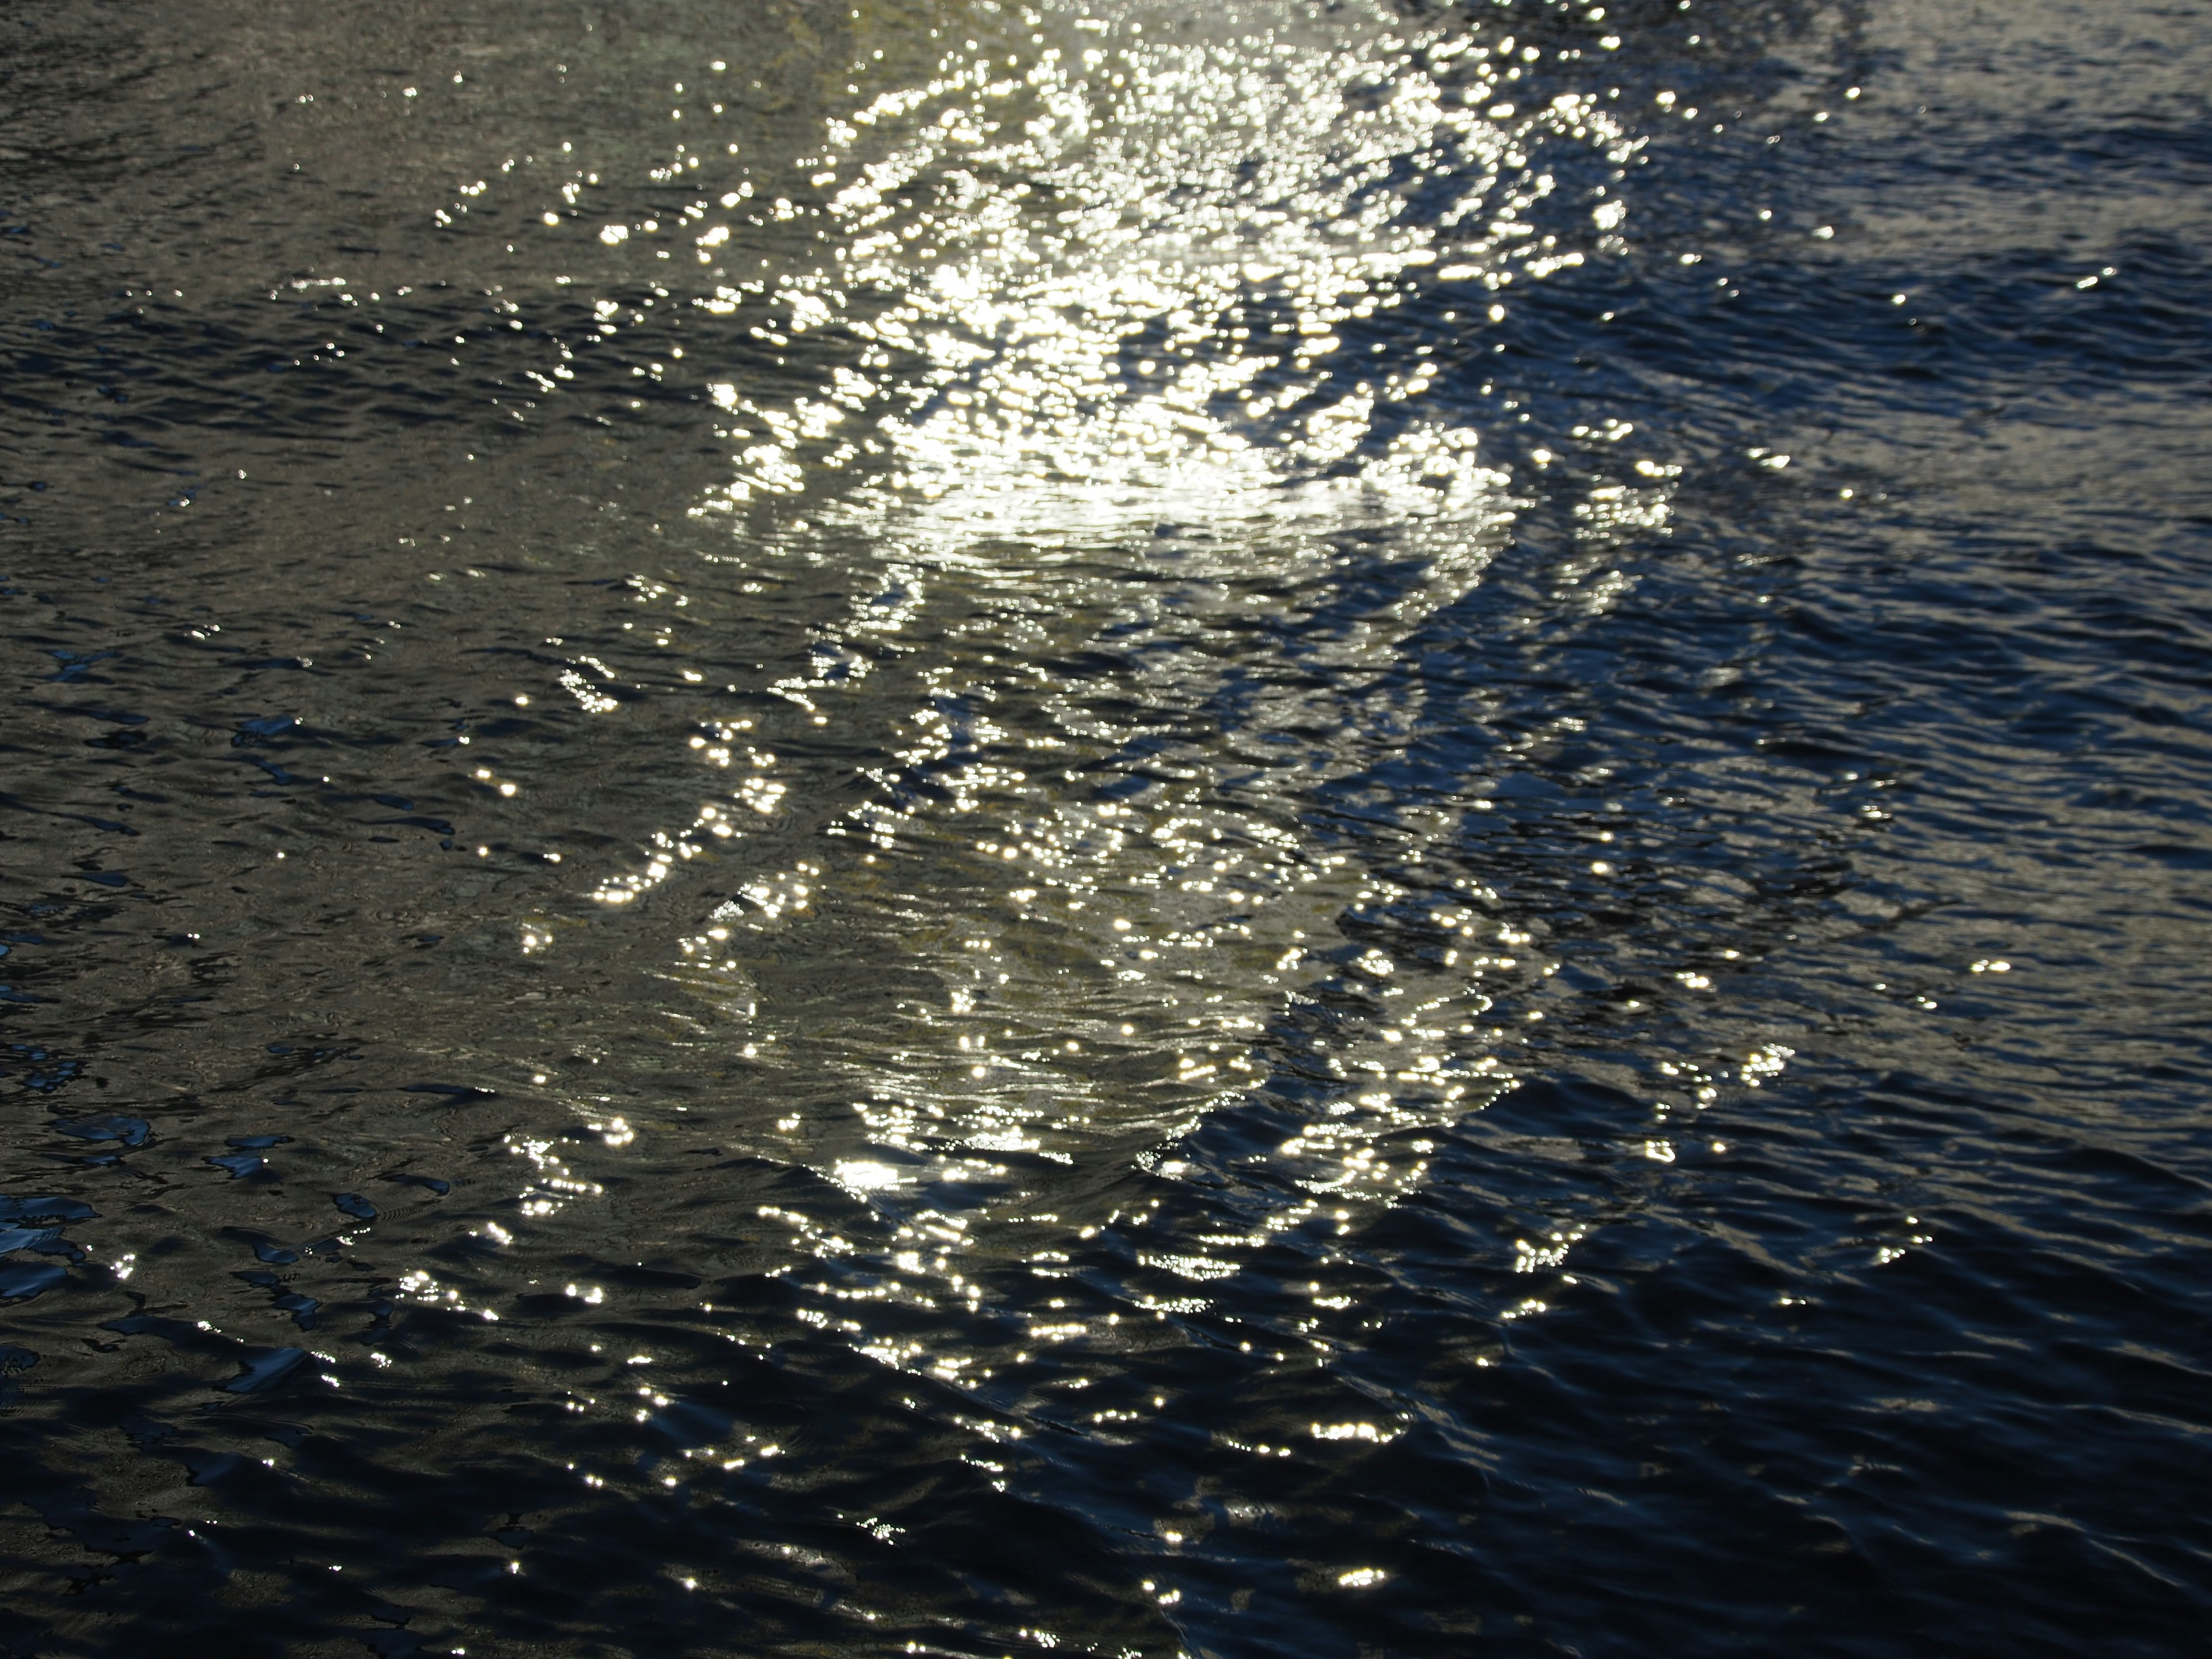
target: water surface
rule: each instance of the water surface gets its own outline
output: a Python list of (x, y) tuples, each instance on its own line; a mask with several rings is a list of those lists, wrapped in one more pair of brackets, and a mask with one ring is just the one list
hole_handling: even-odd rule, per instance
[(4, 1651), (28, 1655), (1193, 1655), (2182, 1653), (2211, 1611), (2204, 1096), (2212, 488), (2207, 482), (2212, 21), (2196, 5), (1668, 4), (551, 7), (22, 6), (0, 23), (0, 584), (7, 681), (0, 1231)]

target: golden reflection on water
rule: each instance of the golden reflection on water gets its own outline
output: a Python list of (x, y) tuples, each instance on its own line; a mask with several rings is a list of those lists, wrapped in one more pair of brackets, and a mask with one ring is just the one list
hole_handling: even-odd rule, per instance
[[(1384, 324), (1411, 297), (1441, 294), (1463, 361), (1522, 286), (1584, 257), (1525, 220), (1556, 183), (1533, 156), (1546, 143), (1581, 145), (1625, 165), (1638, 149), (1602, 77), (1529, 110), (1513, 99), (1529, 49), (1373, 10), (1012, 10), (988, 5), (880, 28), (858, 13), (849, 79), (813, 147), (778, 167), (697, 138), (730, 70), (718, 64), (678, 98), (684, 134), (655, 177), (696, 189), (682, 217), (604, 224), (599, 242), (639, 259), (658, 296), (716, 318), (731, 350), (649, 369), (701, 377), (732, 466), (691, 515), (726, 532), (698, 580), (758, 592), (831, 574), (842, 601), (815, 622), (814, 672), (776, 683), (796, 732), (854, 752), (870, 795), (796, 863), (750, 867), (747, 850), (805, 775), (750, 720), (718, 726), (671, 758), (715, 793), (690, 824), (646, 830), (654, 856), (601, 882), (599, 900), (625, 905), (704, 858), (738, 893), (673, 945), (669, 974), (701, 1007), (691, 1040), (750, 1066), (759, 1091), (797, 1103), (757, 1115), (757, 1151), (808, 1164), (879, 1217), (873, 1241), (791, 1208), (766, 1214), (819, 1256), (879, 1258), (872, 1286), (830, 1291), (811, 1317), (884, 1360), (973, 1382), (993, 1357), (876, 1336), (863, 1303), (978, 1307), (964, 1264), (992, 1219), (1024, 1222), (1040, 1273), (1104, 1226), (1147, 1227), (1152, 1213), (1092, 1213), (1079, 1194), (1097, 1169), (1184, 1172), (1175, 1146), (1209, 1109), (1267, 1081), (1254, 1040), (1319, 978), (1340, 978), (1360, 1015), (1339, 1027), (1327, 1097), (1267, 1158), (1299, 1197), (1237, 1233), (1146, 1237), (1141, 1256), (1193, 1288), (1151, 1309), (1193, 1309), (1273, 1232), (1319, 1219), (1344, 1233), (1425, 1179), (1426, 1130), (1478, 1107), (1508, 1079), (1513, 1035), (1492, 1008), (1552, 969), (1476, 890), (1440, 902), (1394, 882), (1482, 801), (1397, 806), (1355, 840), (1323, 838), (1302, 802), (1370, 765), (1419, 719), (1420, 685), (1395, 674), (1407, 636), (1474, 586), (1515, 516), (1510, 477), (1483, 459), (1485, 434), (1432, 409), (1433, 346)], [(942, 988), (931, 996), (781, 1008), (747, 965), (842, 948)], [(1669, 470), (1650, 468), (1580, 509), (1591, 555), (1560, 578), (1601, 610), (1622, 590), (1601, 568), (1607, 536), (1664, 521)], [(1435, 961), (1340, 957), (1346, 919), (1418, 902), (1451, 943)], [(585, 709), (608, 708), (602, 663), (578, 656), (561, 679)], [(546, 234), (588, 230), (580, 166)], [(1624, 203), (1601, 191), (1589, 243), (1618, 235)], [(1088, 1328), (1033, 1316), (1032, 1343), (1072, 1340)], [(662, 582), (633, 596), (658, 616), (688, 602)], [(597, 327), (610, 337), (644, 313), (599, 301)]]

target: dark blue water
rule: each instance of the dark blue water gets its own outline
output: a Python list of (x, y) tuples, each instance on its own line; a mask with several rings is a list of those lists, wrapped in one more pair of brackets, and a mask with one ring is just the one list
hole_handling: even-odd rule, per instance
[(2212, 1613), (2212, 1137), (2204, 1081), (2212, 824), (2212, 14), (2200, 4), (1615, 3), (1027, 9), (1013, 4), (125, 8), (32, 0), (0, 16), (0, 1655), (1242, 1655), (2189, 1654)]

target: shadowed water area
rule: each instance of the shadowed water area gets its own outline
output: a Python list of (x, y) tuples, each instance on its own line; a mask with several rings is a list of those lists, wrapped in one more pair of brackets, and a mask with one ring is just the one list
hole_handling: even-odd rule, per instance
[(2189, 1653), (2212, 1615), (2212, 1139), (2204, 1083), (2212, 902), (2212, 13), (2193, 0), (1149, 4), (20, 3), (0, 24), (0, 1656), (1260, 1656)]

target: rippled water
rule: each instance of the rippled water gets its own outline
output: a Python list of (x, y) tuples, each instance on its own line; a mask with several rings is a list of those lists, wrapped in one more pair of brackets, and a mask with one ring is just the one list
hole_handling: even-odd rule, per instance
[(2206, 931), (2212, 712), (2212, 15), (2192, 3), (1235, 5), (113, 7), (30, 0), (0, 18), (0, 582), (7, 679), (0, 1231), (0, 1653), (1382, 1656), (2192, 1652), (2212, 1607)]

